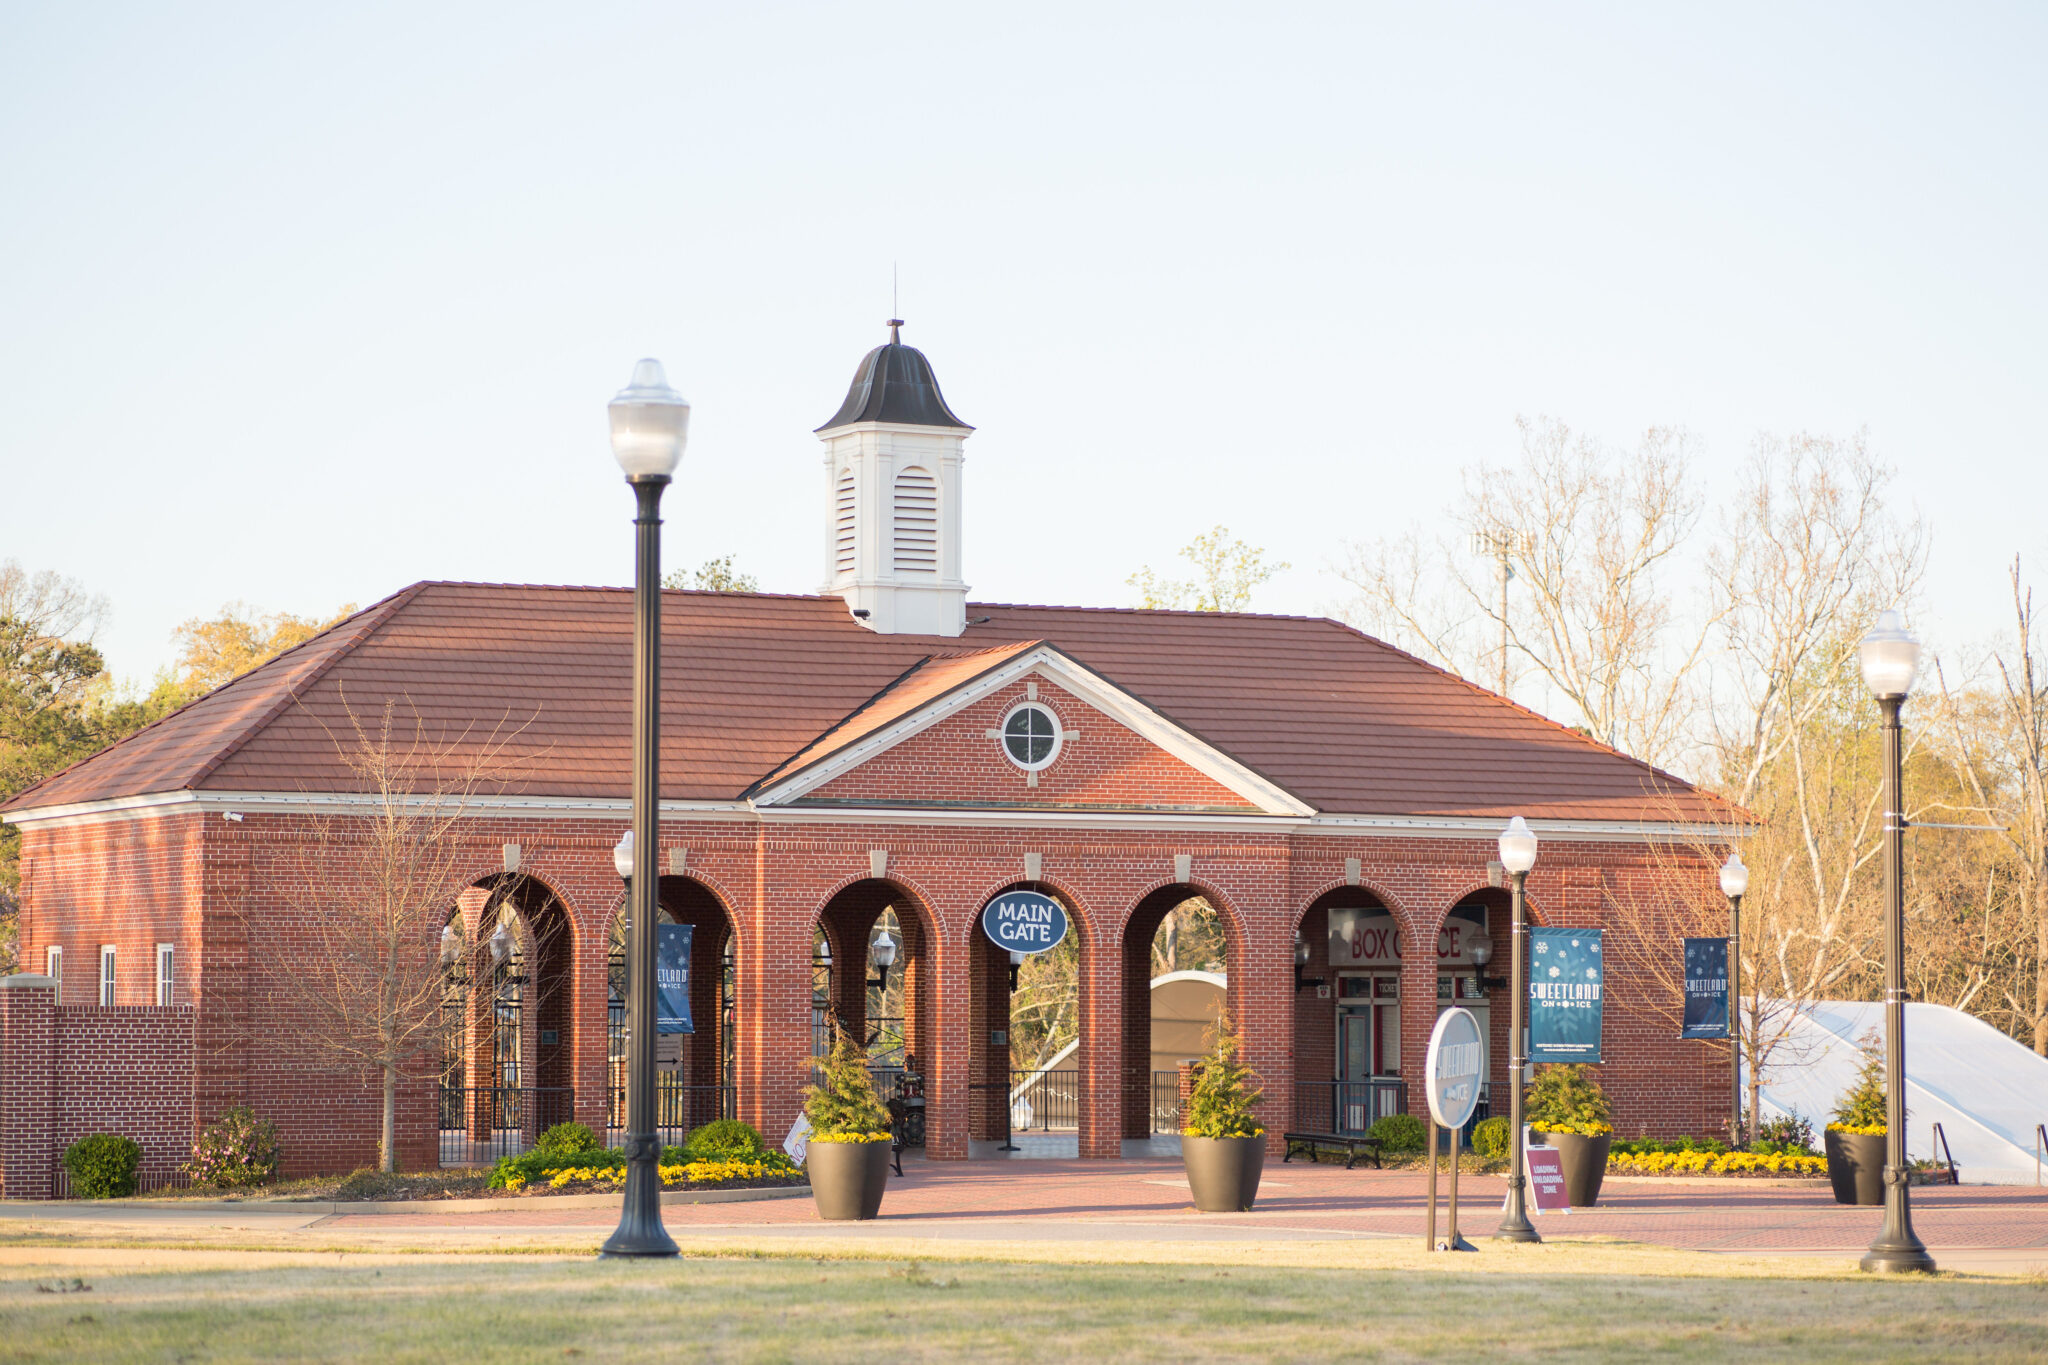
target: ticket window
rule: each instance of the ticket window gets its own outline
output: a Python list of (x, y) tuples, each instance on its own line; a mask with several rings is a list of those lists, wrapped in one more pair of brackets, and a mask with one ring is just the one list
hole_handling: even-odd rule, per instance
[(1349, 975), (1340, 979), (1339, 1038), (1339, 1077), (1347, 1083), (1382, 1077), (1400, 1076), (1401, 1042), (1399, 978), (1397, 974)]

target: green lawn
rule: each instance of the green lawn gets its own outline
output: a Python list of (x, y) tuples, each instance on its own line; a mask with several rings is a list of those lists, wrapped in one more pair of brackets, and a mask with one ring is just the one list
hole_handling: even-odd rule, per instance
[(524, 1256), (268, 1254), (15, 1243), (0, 1264), (0, 1361), (631, 1360), (1281, 1360), (1530, 1359), (1884, 1361), (2048, 1359), (2048, 1282), (1945, 1277), (1905, 1282), (1840, 1275), (1833, 1267), (1787, 1266), (1788, 1279), (1752, 1265), (1676, 1271), (1669, 1253), (1641, 1252), (1643, 1273), (1624, 1273), (1638, 1254), (1628, 1248), (1599, 1249), (1597, 1271), (1582, 1263), (1558, 1274), (1534, 1260), (1455, 1269), (1138, 1264), (737, 1257), (617, 1264), (541, 1252)]

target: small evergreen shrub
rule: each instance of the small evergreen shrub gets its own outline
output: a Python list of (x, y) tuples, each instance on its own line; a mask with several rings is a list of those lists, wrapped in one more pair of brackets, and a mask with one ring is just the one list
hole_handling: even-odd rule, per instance
[(1541, 1068), (1527, 1095), (1525, 1111), (1530, 1126), (1537, 1131), (1595, 1136), (1612, 1132), (1611, 1108), (1598, 1083), (1582, 1064), (1552, 1064)]
[(195, 1183), (221, 1189), (249, 1188), (263, 1185), (276, 1177), (280, 1161), (275, 1124), (257, 1118), (249, 1105), (238, 1105), (226, 1111), (202, 1132), (194, 1144), (192, 1158), (182, 1169)]
[(1257, 1137), (1264, 1133), (1252, 1109), (1262, 1101), (1262, 1091), (1252, 1087), (1253, 1071), (1239, 1060), (1243, 1040), (1228, 1012), (1219, 1010), (1215, 1024), (1209, 1032), (1210, 1045), (1191, 1093), (1183, 1135), (1210, 1138)]
[(1864, 1061), (1856, 1080), (1836, 1104), (1833, 1120), (1827, 1126), (1830, 1130), (1869, 1135), (1888, 1134), (1886, 1061), (1873, 1036), (1866, 1036), (1862, 1041)]
[(803, 1111), (811, 1125), (811, 1142), (877, 1142), (890, 1140), (892, 1120), (889, 1111), (874, 1088), (866, 1051), (835, 1022), (833, 1026), (833, 1042), (823, 1067), (823, 1084), (806, 1087)]
[(532, 1151), (548, 1156), (566, 1156), (601, 1150), (602, 1145), (590, 1127), (576, 1122), (563, 1122), (550, 1127), (540, 1134)]
[(692, 1160), (709, 1161), (753, 1160), (766, 1153), (766, 1144), (758, 1130), (744, 1121), (720, 1119), (707, 1123), (689, 1133), (683, 1147)]
[(1507, 1156), (1510, 1143), (1511, 1133), (1507, 1119), (1503, 1117), (1491, 1117), (1475, 1124), (1472, 1134), (1472, 1148), (1479, 1157), (1491, 1160), (1503, 1159)]
[(1390, 1153), (1421, 1151), (1427, 1144), (1427, 1129), (1423, 1120), (1417, 1116), (1403, 1113), (1387, 1115), (1377, 1120), (1368, 1131), (1368, 1136), (1379, 1141), (1383, 1150)]
[(111, 1134), (93, 1134), (80, 1139), (67, 1148), (62, 1159), (69, 1176), (74, 1197), (93, 1199), (127, 1197), (135, 1192), (142, 1150), (133, 1139)]

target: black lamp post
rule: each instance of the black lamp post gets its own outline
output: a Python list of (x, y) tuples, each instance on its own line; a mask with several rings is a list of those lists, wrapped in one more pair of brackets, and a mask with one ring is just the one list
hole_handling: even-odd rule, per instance
[(1501, 865), (1512, 875), (1512, 923), (1510, 976), (1509, 980), (1511, 1044), (1510, 1109), (1511, 1164), (1506, 1208), (1494, 1239), (1516, 1242), (1538, 1242), (1542, 1240), (1527, 1216), (1525, 1197), (1526, 1178), (1524, 1156), (1524, 1076), (1526, 1069), (1524, 1022), (1527, 989), (1525, 973), (1527, 936), (1525, 880), (1536, 859), (1538, 839), (1518, 814), (1498, 839)]
[(1729, 974), (1729, 1037), (1731, 1045), (1731, 1144), (1740, 1147), (1744, 1133), (1742, 1112), (1740, 1009), (1740, 976), (1741, 902), (1748, 883), (1748, 870), (1735, 850), (1719, 872), (1720, 886), (1730, 903), (1731, 927), (1727, 953), (1727, 967)]
[(659, 1211), (659, 1144), (655, 1118), (655, 1004), (659, 746), (660, 580), (660, 499), (684, 450), (690, 407), (667, 383), (660, 362), (645, 358), (636, 364), (629, 384), (608, 407), (612, 448), (637, 498), (635, 580), (633, 769), (627, 1001), (628, 1041), (626, 1171), (621, 1222), (600, 1250), (605, 1257), (678, 1255), (678, 1247), (664, 1229)]
[(1886, 973), (1885, 1018), (1887, 1065), (1887, 1144), (1884, 1224), (1859, 1264), (1866, 1271), (1933, 1271), (1936, 1265), (1911, 1226), (1905, 1123), (1906, 1054), (1903, 899), (1903, 811), (1901, 758), (1901, 710), (1917, 670), (1919, 648), (1896, 611), (1886, 611), (1860, 645), (1860, 663), (1864, 681), (1880, 704), (1883, 717), (1883, 820), (1886, 897)]

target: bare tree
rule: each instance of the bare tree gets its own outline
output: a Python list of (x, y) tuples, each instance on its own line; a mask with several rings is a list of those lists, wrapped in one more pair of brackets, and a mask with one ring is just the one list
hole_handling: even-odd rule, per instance
[(1557, 420), (1518, 419), (1522, 455), (1516, 466), (1466, 469), (1463, 494), (1448, 516), (1458, 534), (1429, 545), (1416, 536), (1348, 546), (1348, 563), (1338, 572), (1359, 594), (1346, 615), (1464, 676), (1506, 683), (1515, 675), (1534, 675), (1568, 704), (1587, 734), (1655, 763), (1669, 763), (1687, 748), (1694, 676), (1705, 655), (1712, 617), (1685, 617), (1674, 604), (1670, 572), (1701, 511), (1689, 474), (1692, 440), (1682, 431), (1653, 427), (1627, 452), (1609, 450)]
[(1140, 607), (1148, 609), (1166, 608), (1216, 612), (1239, 612), (1248, 610), (1254, 590), (1291, 566), (1282, 561), (1267, 562), (1264, 550), (1237, 539), (1220, 524), (1199, 535), (1178, 553), (1195, 565), (1196, 578), (1184, 581), (1165, 579), (1148, 567), (1128, 577), (1127, 584), (1140, 592)]
[[(1996, 976), (2001, 1003), (2038, 1055), (2048, 1056), (2048, 668), (2035, 641), (2036, 621), (2017, 555), (2009, 572), (2014, 622), (2013, 638), (1991, 657), (1996, 683), (1978, 706), (1951, 693), (1944, 677), (1941, 689), (1955, 747), (1955, 760), (1972, 798), (1969, 807), (2004, 827), (1993, 837), (2002, 850), (2030, 952), (2011, 953), (2007, 971), (1994, 972), (1987, 960), (1985, 977)], [(1990, 934), (1995, 885), (1987, 886), (1984, 932)], [(1986, 943), (1986, 958), (1995, 951)]]
[(483, 735), (467, 728), (441, 739), (431, 738), (416, 711), (389, 700), (370, 724), (349, 709), (347, 731), (331, 737), (353, 777), (362, 812), (318, 818), (304, 839), (290, 845), (294, 863), (289, 908), (249, 925), (252, 992), (261, 1003), (266, 1046), (287, 1045), (308, 1060), (358, 1072), (381, 1086), (380, 1167), (395, 1170), (396, 1101), (401, 1082), (437, 1075), (451, 1033), (463, 1026), (458, 1013), (443, 1009), (447, 980), (437, 942), (457, 902), (461, 851), (454, 832), (480, 796), (503, 788), (514, 774), (504, 726)]

